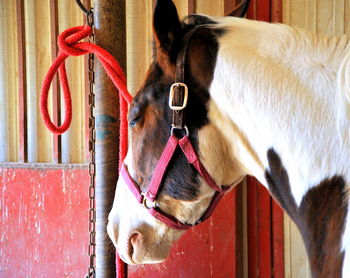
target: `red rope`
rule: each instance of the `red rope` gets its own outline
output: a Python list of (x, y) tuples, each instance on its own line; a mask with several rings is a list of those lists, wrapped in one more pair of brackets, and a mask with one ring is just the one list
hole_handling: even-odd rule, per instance
[[(72, 118), (72, 106), (71, 95), (69, 87), (65, 65), (65, 60), (70, 56), (78, 56), (93, 53), (98, 57), (105, 70), (119, 92), (120, 108), (120, 129), (119, 152), (119, 170), (127, 152), (128, 136), (127, 116), (128, 106), (132, 101), (132, 97), (127, 90), (126, 83), (126, 79), (123, 71), (112, 55), (102, 48), (94, 44), (86, 42), (78, 42), (93, 33), (91, 27), (86, 25), (74, 27), (66, 30), (61, 33), (58, 38), (58, 42), (60, 50), (58, 55), (49, 69), (45, 77), (42, 88), (40, 103), (41, 113), (44, 123), (50, 131), (56, 134), (63, 134), (70, 126)], [(53, 123), (48, 112), (48, 95), (51, 83), (58, 70), (59, 78), (63, 92), (65, 107), (65, 119), (62, 125), (58, 126)], [(125, 264), (117, 257), (116, 263), (117, 265), (117, 277), (124, 277), (125, 271)]]

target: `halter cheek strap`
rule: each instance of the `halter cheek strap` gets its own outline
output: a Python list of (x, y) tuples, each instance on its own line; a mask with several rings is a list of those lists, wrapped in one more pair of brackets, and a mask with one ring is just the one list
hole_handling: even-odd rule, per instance
[[(192, 145), (187, 136), (179, 139), (173, 135), (171, 135), (159, 160), (154, 171), (154, 173), (147, 190), (144, 194), (129, 173), (126, 165), (124, 163), (121, 168), (121, 174), (133, 194), (136, 198), (137, 202), (143, 205), (147, 209), (150, 214), (170, 227), (179, 230), (184, 230), (202, 222), (210, 217), (216, 206), (224, 194), (229, 188), (229, 186), (225, 186), (219, 187), (207, 171), (200, 161)], [(194, 225), (181, 222), (171, 215), (161, 210), (157, 205), (156, 200), (167, 168), (173, 156), (175, 151), (178, 145), (185, 155), (189, 163), (193, 165), (198, 172), (204, 179), (208, 185), (216, 191), (212, 200), (207, 209), (200, 218)]]

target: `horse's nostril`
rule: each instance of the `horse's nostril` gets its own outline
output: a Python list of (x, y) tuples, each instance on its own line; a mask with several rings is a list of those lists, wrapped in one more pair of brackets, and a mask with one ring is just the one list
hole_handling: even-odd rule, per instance
[(142, 237), (140, 233), (138, 232), (134, 232), (129, 238), (129, 242), (128, 246), (129, 246), (128, 250), (128, 254), (131, 260), (132, 258), (133, 260), (134, 255), (138, 253), (140, 246), (141, 240), (142, 242), (141, 237)]
[(130, 242), (134, 248), (141, 243), (142, 239), (142, 237), (140, 233), (138, 232), (136, 232), (132, 234), (130, 238)]

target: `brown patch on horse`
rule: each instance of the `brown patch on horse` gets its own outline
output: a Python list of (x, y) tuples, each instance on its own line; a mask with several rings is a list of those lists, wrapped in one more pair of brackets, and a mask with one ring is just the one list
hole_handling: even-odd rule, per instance
[(340, 176), (336, 176), (324, 179), (321, 183), (313, 187), (307, 192), (303, 198), (299, 208), (297, 206), (293, 196), (291, 190), (288, 174), (282, 163), (281, 159), (273, 149), (269, 149), (267, 155), (270, 169), (265, 171), (265, 175), (271, 193), (296, 223), (303, 237), (309, 257), (310, 264), (313, 276), (318, 278), (341, 277), (344, 255), (341, 249), (342, 236), (344, 231), (348, 208), (348, 203), (349, 199), (347, 194), (344, 178)]
[(303, 199), (299, 209), (300, 215), (304, 220), (304, 230), (306, 247), (310, 255), (310, 263), (311, 267), (315, 272), (314, 277), (341, 277), (344, 256), (344, 252), (341, 252), (341, 241), (345, 226), (345, 222), (348, 209), (348, 198), (345, 190), (346, 188), (344, 179), (338, 175), (333, 177), (325, 179), (317, 186), (310, 189)]
[(207, 90), (212, 82), (216, 61), (218, 49), (218, 45), (217, 38), (223, 34), (224, 30), (212, 28), (209, 26), (213, 26), (217, 23), (204, 16), (196, 15), (192, 15), (188, 17), (189, 25), (202, 26), (207, 26), (202, 28), (198, 28), (193, 35), (190, 43), (188, 49), (188, 53), (187, 58), (189, 71), (191, 76), (193, 76), (197, 84), (203, 88)]
[[(141, 91), (135, 97), (130, 109), (129, 116), (129, 122), (137, 120), (132, 129), (132, 137), (134, 174), (134, 178), (139, 184), (143, 192), (151, 181), (154, 170), (159, 159), (170, 136), (171, 122), (171, 112), (167, 104), (168, 97), (167, 93), (170, 87), (170, 83), (160, 69), (158, 65), (154, 64)], [(178, 149), (169, 165), (164, 180), (161, 192), (179, 200), (194, 200), (198, 195), (198, 179), (197, 174), (193, 167), (188, 163), (186, 157)]]
[(269, 190), (274, 198), (289, 215), (296, 223), (298, 216), (298, 209), (295, 201), (293, 196), (291, 192), (291, 187), (289, 181), (288, 173), (284, 167), (280, 158), (276, 152), (272, 149), (268, 149), (267, 155), (269, 166), (269, 170), (265, 172), (265, 177), (268, 184)]

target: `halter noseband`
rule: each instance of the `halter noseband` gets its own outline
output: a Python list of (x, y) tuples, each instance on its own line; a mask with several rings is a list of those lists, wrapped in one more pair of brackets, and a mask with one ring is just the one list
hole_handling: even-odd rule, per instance
[[(189, 132), (187, 128), (184, 124), (184, 119), (183, 110), (186, 108), (188, 96), (188, 89), (184, 81), (185, 56), (189, 41), (193, 34), (200, 26), (196, 26), (186, 37), (184, 46), (179, 52), (176, 63), (175, 78), (175, 83), (170, 87), (169, 102), (169, 106), (173, 113), (171, 130), (171, 134), (160, 158), (156, 166), (151, 180), (146, 192), (142, 192), (139, 185), (133, 180), (124, 162), (121, 168), (121, 173), (129, 188), (136, 198), (139, 203), (153, 216), (170, 227), (179, 230), (184, 230), (200, 223), (210, 217), (216, 206), (224, 194), (230, 187), (226, 186), (219, 187), (200, 161), (198, 156), (188, 137)], [(194, 225), (181, 222), (173, 216), (161, 210), (157, 204), (157, 198), (167, 168), (178, 146), (181, 149), (190, 164), (192, 164), (197, 171), (204, 179), (209, 186), (216, 191), (207, 209), (200, 218)], [(185, 135), (180, 139), (174, 135), (174, 130), (185, 130)]]

